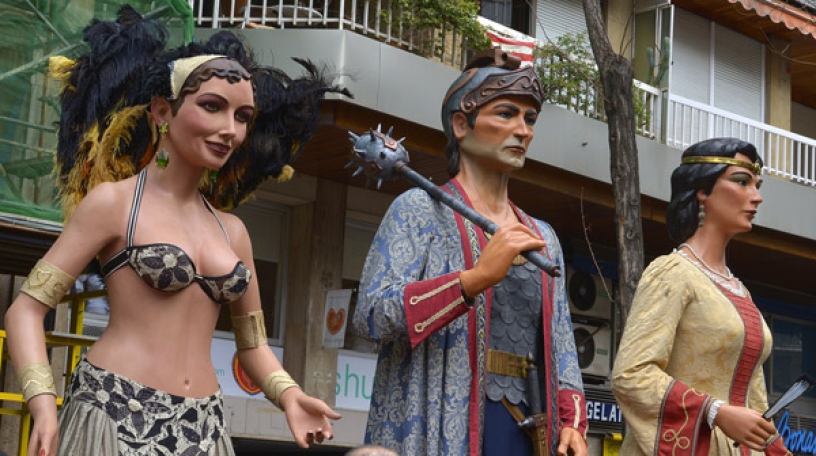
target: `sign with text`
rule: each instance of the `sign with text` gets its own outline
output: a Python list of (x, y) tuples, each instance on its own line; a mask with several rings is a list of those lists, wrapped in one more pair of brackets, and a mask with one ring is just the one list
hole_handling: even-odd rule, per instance
[(599, 401), (592, 401), (588, 400), (586, 403), (587, 415), (587, 420), (592, 421), (614, 423), (621, 423), (623, 420), (622, 413), (618, 405), (614, 403), (603, 402)]
[(813, 429), (808, 430), (802, 429), (796, 430), (792, 430), (789, 425), (790, 419), (790, 412), (786, 410), (777, 424), (777, 429), (784, 442), (787, 449), (795, 454), (799, 454), (816, 455), (816, 431)]
[[(368, 411), (373, 387), (374, 374), (376, 367), (376, 355), (343, 350), (339, 350), (338, 354), (336, 378), (336, 407), (352, 410)], [(254, 384), (238, 363), (234, 340), (215, 337), (211, 349), (212, 360), (221, 389), (225, 396), (252, 398), (260, 400), (265, 400), (259, 387)], [(282, 347), (270, 346), (279, 360), (283, 360), (283, 351)]]

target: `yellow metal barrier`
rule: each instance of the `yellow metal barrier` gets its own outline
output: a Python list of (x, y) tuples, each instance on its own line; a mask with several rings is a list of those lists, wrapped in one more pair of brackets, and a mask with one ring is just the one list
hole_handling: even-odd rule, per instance
[[(69, 386), (71, 375), (79, 361), (82, 353), (82, 349), (90, 347), (97, 338), (83, 335), (83, 327), (86, 299), (106, 296), (106, 290), (99, 290), (65, 296), (65, 300), (71, 308), (71, 316), (68, 332), (47, 331), (45, 336), (47, 348), (60, 347), (68, 347), (68, 353), (66, 357), (65, 376), (65, 385), (66, 391)], [(13, 402), (22, 404), (20, 409), (14, 408), (0, 407), (0, 415), (12, 415), (21, 417), (18, 455), (26, 456), (31, 428), (31, 416), (21, 392), (6, 392), (0, 391), (0, 402)], [(0, 330), (0, 372), (2, 371), (3, 363), (9, 359), (5, 344), (7, 336), (5, 330)], [(64, 399), (57, 397), (57, 407), (62, 405)]]
[(619, 433), (609, 433), (605, 435), (604, 441), (603, 456), (619, 456), (622, 439), (622, 435)]

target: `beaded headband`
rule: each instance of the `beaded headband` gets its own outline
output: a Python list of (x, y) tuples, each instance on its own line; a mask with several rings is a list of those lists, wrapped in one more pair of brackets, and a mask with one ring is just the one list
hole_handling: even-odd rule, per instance
[(727, 157), (709, 156), (695, 156), (691, 157), (682, 158), (682, 164), (727, 164), (742, 167), (750, 170), (757, 176), (761, 174), (761, 166), (759, 161), (752, 163)]
[(181, 90), (184, 83), (191, 73), (203, 64), (211, 60), (219, 58), (224, 58), (227, 56), (219, 55), (202, 55), (198, 56), (178, 59), (170, 63), (171, 77), (171, 87), (173, 100), (178, 99)]

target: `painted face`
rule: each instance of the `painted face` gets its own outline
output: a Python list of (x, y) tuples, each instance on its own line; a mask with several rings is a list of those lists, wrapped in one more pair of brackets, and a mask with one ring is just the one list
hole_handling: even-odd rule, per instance
[[(725, 232), (733, 234), (750, 231), (752, 227), (752, 222), (757, 212), (758, 207), (763, 201), (759, 191), (763, 180), (745, 168), (732, 165), (718, 178), (710, 195), (704, 198), (706, 216), (704, 224), (718, 227)], [(749, 158), (739, 152), (734, 158), (751, 163)]]
[(507, 96), (490, 101), (481, 107), (475, 121), (474, 128), (468, 128), (462, 135), (456, 133), (459, 140), (463, 158), (475, 160), (488, 165), (497, 167), (503, 171), (518, 169), (524, 165), (527, 149), (534, 135), (533, 128), (538, 116), (538, 112), (531, 100), (527, 97), (521, 96)]
[(246, 136), (248, 124), (254, 113), (253, 91), (250, 82), (245, 80), (234, 83), (214, 76), (200, 85), (199, 91), (187, 95), (176, 115), (171, 121), (168, 136), (174, 150), (185, 157), (191, 164), (217, 170), (224, 165), (231, 154), (243, 141)]

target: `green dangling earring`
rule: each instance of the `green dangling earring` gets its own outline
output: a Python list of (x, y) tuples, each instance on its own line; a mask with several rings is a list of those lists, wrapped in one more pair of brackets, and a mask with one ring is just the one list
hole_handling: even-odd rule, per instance
[(217, 180), (219, 171), (216, 169), (211, 169), (213, 170), (208, 170), (208, 175), (210, 183), (210, 195), (214, 194), (215, 188), (215, 184)]
[[(169, 154), (163, 146), (162, 149), (157, 153), (156, 158), (156, 162), (159, 168), (165, 169), (169, 162)], [(167, 122), (162, 122), (159, 126), (159, 131), (163, 139), (166, 135), (169, 128)]]

